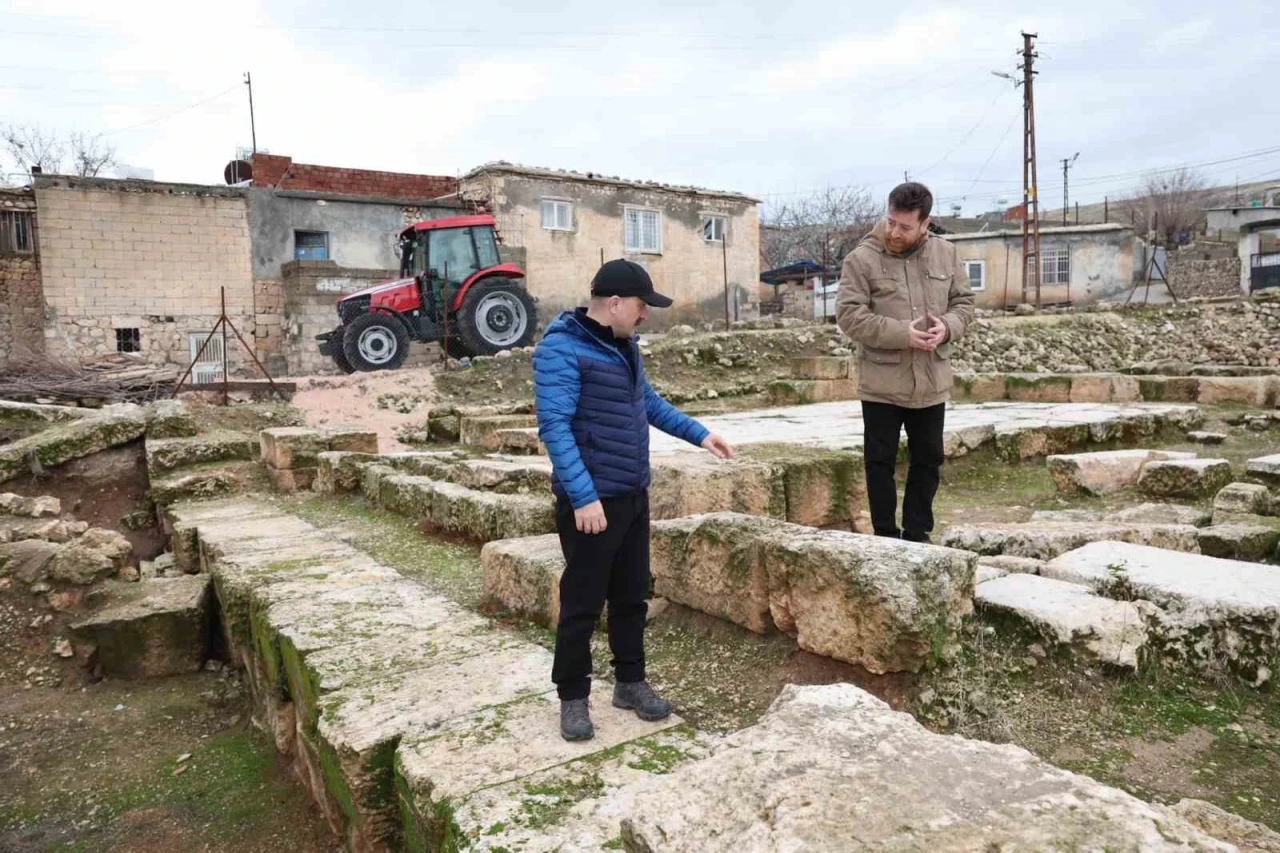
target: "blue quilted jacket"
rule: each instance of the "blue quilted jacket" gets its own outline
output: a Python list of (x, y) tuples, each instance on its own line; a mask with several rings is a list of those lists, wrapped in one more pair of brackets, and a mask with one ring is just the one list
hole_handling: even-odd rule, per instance
[(634, 371), (620, 350), (595, 336), (573, 312), (564, 312), (551, 323), (534, 353), (533, 366), (539, 434), (553, 464), (552, 488), (557, 497), (567, 498), (576, 510), (601, 498), (616, 497), (641, 491), (649, 486), (649, 425), (699, 446), (709, 431), (656, 394), (646, 380), (636, 339), (626, 342), (633, 352)]

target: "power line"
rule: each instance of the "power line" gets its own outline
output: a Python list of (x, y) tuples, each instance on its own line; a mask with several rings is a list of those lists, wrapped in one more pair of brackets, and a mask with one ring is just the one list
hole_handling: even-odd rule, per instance
[(236, 90), (243, 84), (238, 83), (231, 87), (203, 100), (190, 104), (170, 113), (141, 122), (137, 124), (104, 132), (100, 136), (109, 136), (125, 132), (170, 119), (180, 114), (204, 105)]
[(918, 177), (933, 169), (944, 162), (982, 125), (996, 103), (1008, 90), (1002, 86), (1000, 91), (987, 106), (975, 124), (945, 153), (935, 162), (926, 168), (916, 172)]

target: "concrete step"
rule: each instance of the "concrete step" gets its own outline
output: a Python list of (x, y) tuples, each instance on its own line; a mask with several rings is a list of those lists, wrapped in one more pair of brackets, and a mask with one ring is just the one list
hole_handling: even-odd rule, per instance
[(1137, 667), (1141, 650), (1146, 642), (1147, 631), (1142, 615), (1135, 605), (1098, 596), (1084, 586), (1029, 574), (1012, 574), (978, 584), (975, 590), (975, 602), (982, 610), (1013, 615), (1050, 643), (1070, 648), (1107, 664), (1132, 669)]
[(154, 579), (135, 583), (113, 582), (108, 584), (109, 604), (72, 626), (77, 656), (97, 672), (111, 677), (124, 678), (158, 677), (199, 671), (212, 649), (213, 606), (209, 598), (210, 580), (209, 576), (189, 576), (178, 578)]
[(1152, 641), (1166, 658), (1183, 661), (1195, 669), (1213, 674), (1230, 667), (1261, 683), (1270, 680), (1276, 656), (1280, 651), (1280, 567), (1181, 553), (1139, 545), (1108, 541), (1092, 543), (1053, 559), (1041, 570), (1044, 576), (1088, 586), (1108, 597), (1146, 600), (1160, 608), (1151, 621)]

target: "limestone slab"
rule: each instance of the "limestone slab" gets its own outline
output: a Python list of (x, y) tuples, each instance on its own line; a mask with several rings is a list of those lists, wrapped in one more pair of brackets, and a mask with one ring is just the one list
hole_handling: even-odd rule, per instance
[(1121, 491), (1136, 486), (1144, 466), (1153, 461), (1195, 459), (1195, 453), (1139, 449), (1048, 456), (1046, 460), (1047, 467), (1058, 491), (1067, 494), (1080, 494), (1101, 495)]
[[(727, 511), (777, 518), (786, 518), (788, 504), (787, 469), (783, 464), (740, 456), (732, 460), (719, 460), (709, 454), (665, 454), (651, 459), (650, 514), (654, 520), (670, 519), (706, 513)], [(823, 497), (816, 494), (810, 499), (817, 504)]]
[(1013, 574), (977, 585), (974, 601), (980, 608), (1012, 614), (1027, 624), (1050, 642), (1078, 649), (1105, 663), (1132, 669), (1138, 665), (1138, 654), (1146, 642), (1146, 625), (1136, 605), (1097, 596), (1085, 586), (1028, 574)]
[(155, 478), (180, 468), (212, 462), (231, 460), (257, 460), (259, 451), (259, 440), (250, 435), (228, 431), (218, 431), (196, 436), (169, 438), (149, 438), (145, 441), (148, 477)]
[(304, 427), (280, 427), (262, 430), (259, 434), (261, 458), (271, 467), (283, 470), (294, 468), (314, 468), (318, 463), (318, 454), (329, 450), (327, 438), (321, 430)]
[(551, 534), (542, 536), (492, 541), (485, 544), (481, 551), (483, 597), (514, 613), (526, 616), (549, 628), (554, 628), (559, 622), (559, 586), (565, 563), (558, 535)]
[(33, 459), (45, 469), (135, 440), (145, 435), (146, 421), (144, 410), (137, 406), (119, 406), (100, 410), (102, 414), (63, 421), (34, 434), (9, 443), (0, 448), (0, 482), (30, 471)]
[(1185, 460), (1153, 461), (1144, 466), (1138, 484), (1141, 489), (1149, 494), (1164, 497), (1207, 497), (1215, 494), (1232, 479), (1232, 469), (1229, 461), (1222, 459), (1189, 459)]
[(624, 850), (672, 853), (727, 853), (731, 851), (883, 850), (901, 853), (968, 853), (979, 850), (1168, 850), (1229, 852), (1235, 847), (1214, 839), (1167, 812), (1113, 788), (1054, 767), (1020, 748), (930, 733), (907, 714), (891, 711), (886, 704), (850, 685), (798, 687), (788, 685), (759, 724), (731, 735), (707, 759), (683, 765), (668, 776), (640, 781), (614, 794)]
[(851, 360), (847, 357), (823, 356), (794, 357), (791, 361), (791, 376), (796, 379), (823, 380), (845, 379), (850, 376)]
[(1198, 552), (1197, 528), (1178, 524), (1105, 523), (1097, 522), (1065, 522), (1053, 523), (1037, 522), (1021, 524), (991, 524), (957, 525), (948, 529), (942, 537), (942, 545), (991, 556), (1002, 555), (1047, 560), (1095, 541), (1110, 540), (1140, 543), (1177, 551)]
[(107, 675), (120, 678), (158, 677), (199, 671), (207, 655), (211, 614), (208, 593), (210, 582), (209, 576), (190, 576), (179, 578), (154, 579), (145, 582), (111, 585), (111, 603), (71, 626), (78, 645), (83, 645), (82, 653)]
[(1200, 507), (1167, 503), (1145, 503), (1108, 513), (1105, 520), (1109, 522), (1148, 524), (1163, 524), (1186, 525), (1201, 527), (1208, 525), (1211, 520), (1211, 515)]
[(1145, 599), (1160, 608), (1152, 625), (1153, 638), (1161, 641), (1166, 653), (1211, 673), (1231, 666), (1262, 682), (1274, 675), (1269, 668), (1280, 649), (1280, 568), (1195, 554), (1180, 554), (1145, 546), (1114, 542), (1095, 542), (1056, 558), (1043, 567), (1043, 575), (1090, 586), (1101, 593)]
[(1258, 478), (1272, 487), (1280, 486), (1280, 453), (1248, 460), (1246, 464), (1246, 470), (1249, 474)]
[[(377, 501), (384, 508), (416, 518), (435, 529), (456, 533), (481, 541), (539, 535), (555, 530), (555, 503), (549, 494), (536, 495), (502, 494), (470, 489), (454, 484), (411, 475), (393, 474), (381, 478), (377, 488)], [(365, 471), (367, 476), (379, 466), (373, 466)]]
[(1209, 556), (1256, 562), (1266, 560), (1274, 555), (1280, 542), (1280, 526), (1239, 523), (1213, 524), (1200, 530), (1199, 541), (1201, 553)]

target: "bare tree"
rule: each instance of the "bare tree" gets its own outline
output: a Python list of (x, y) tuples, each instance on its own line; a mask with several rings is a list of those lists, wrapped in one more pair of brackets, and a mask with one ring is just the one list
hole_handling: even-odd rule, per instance
[(765, 217), (761, 227), (762, 261), (771, 269), (802, 260), (825, 261), (829, 265), (838, 265), (847, 253), (852, 250), (883, 213), (883, 205), (875, 200), (867, 189), (846, 187), (827, 189), (776, 208)]
[(1186, 168), (1175, 171), (1149, 174), (1135, 193), (1121, 204), (1128, 209), (1128, 217), (1143, 234), (1155, 233), (1158, 238), (1167, 244), (1175, 242), (1176, 232), (1194, 232), (1204, 218), (1204, 207), (1207, 202), (1208, 194), (1203, 176)]
[(75, 132), (70, 135), (69, 140), (72, 162), (72, 167), (77, 175), (83, 177), (95, 177), (104, 169), (111, 169), (118, 165), (115, 149), (103, 141), (101, 136), (91, 136), (82, 132)]
[(65, 144), (54, 132), (45, 130), (38, 125), (27, 126), (9, 124), (0, 129), (0, 137), (8, 154), (22, 172), (29, 172), (31, 168), (38, 167), (43, 171), (56, 173), (60, 170), (62, 161), (65, 155)]
[(39, 167), (41, 172), (53, 174), (61, 173), (68, 161), (73, 174), (83, 177), (93, 177), (117, 165), (116, 150), (99, 136), (77, 131), (63, 137), (38, 125), (11, 125), (0, 126), (0, 141), (20, 171), (29, 174), (33, 167)]

